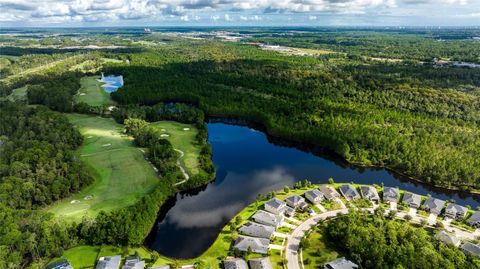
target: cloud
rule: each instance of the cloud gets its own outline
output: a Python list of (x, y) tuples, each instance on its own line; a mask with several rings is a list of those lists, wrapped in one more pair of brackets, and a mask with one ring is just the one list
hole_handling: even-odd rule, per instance
[(308, 19), (311, 21), (317, 20), (317, 16), (311, 15), (310, 15)]
[(233, 20), (232, 16), (231, 18), (229, 14), (224, 14), (224, 20), (227, 22), (232, 22)]

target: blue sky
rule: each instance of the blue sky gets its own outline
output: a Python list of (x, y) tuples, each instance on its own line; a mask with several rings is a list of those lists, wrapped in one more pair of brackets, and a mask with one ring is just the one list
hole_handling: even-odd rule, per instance
[(6, 27), (15, 26), (63, 26), (67, 27), (84, 26), (221, 26), (379, 26), (480, 26), (480, 0), (168, 0), (10, 0), (0, 0), (0, 26)]

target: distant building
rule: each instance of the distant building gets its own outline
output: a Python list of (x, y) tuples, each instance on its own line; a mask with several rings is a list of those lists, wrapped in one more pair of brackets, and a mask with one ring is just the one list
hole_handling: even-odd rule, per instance
[(279, 227), (282, 223), (284, 219), (284, 217), (280, 215), (276, 215), (266, 211), (262, 210), (258, 210), (252, 217), (253, 220), (258, 223), (266, 225), (272, 226), (275, 228)]
[(405, 193), (403, 197), (403, 203), (407, 204), (410, 208), (419, 208), (421, 204), (421, 196), (417, 194), (411, 193)]
[(224, 269), (248, 269), (247, 263), (243, 259), (239, 258), (226, 258), (228, 259), (224, 260)]
[(144, 269), (145, 267), (145, 262), (141, 260), (140, 259), (140, 258), (136, 256), (131, 256), (133, 257), (127, 257), (125, 263), (122, 267), (122, 269)]
[(271, 237), (275, 230), (275, 228), (274, 227), (261, 224), (253, 222), (248, 222), (241, 227), (239, 228), (239, 232), (245, 235), (250, 236), (263, 238), (267, 238), (267, 239)]
[(383, 201), (388, 203), (393, 202), (397, 203), (400, 195), (399, 189), (398, 188), (390, 187), (384, 187), (383, 196)]
[(287, 205), (285, 202), (280, 200), (276, 198), (272, 198), (271, 200), (267, 201), (264, 205), (265, 212), (266, 211), (272, 213), (276, 215), (279, 215), (284, 213), (286, 209)]
[(331, 186), (321, 185), (323, 186), (320, 186), (319, 190), (322, 192), (326, 199), (330, 200), (334, 200), (340, 198), (340, 194)]
[(244, 236), (240, 235), (235, 242), (234, 246), (234, 250), (235, 249), (242, 251), (246, 251), (250, 250), (255, 253), (266, 254), (267, 254), (270, 241), (269, 239)]
[(472, 214), (472, 215), (467, 221), (470, 225), (476, 228), (480, 228), (480, 212), (478, 211)]
[(466, 253), (468, 253), (477, 257), (480, 257), (480, 246), (473, 244), (469, 242), (467, 242), (460, 248)]
[(449, 203), (446, 208), (445, 211), (445, 216), (452, 219), (463, 219), (466, 215), (468, 211), (469, 210), (465, 207), (461, 206), (457, 204)]
[(264, 257), (262, 258), (258, 258), (249, 260), (250, 269), (271, 269), (273, 268), (269, 258), (268, 257)]
[(436, 233), (435, 238), (437, 239), (445, 244), (448, 244), (453, 245), (456, 247), (458, 247), (461, 243), (461, 241), (455, 236), (444, 231), (443, 231)]
[(342, 258), (337, 259), (329, 262), (324, 265), (324, 269), (357, 269), (359, 268), (358, 265), (342, 257)]
[(287, 206), (288, 205), (293, 208), (298, 208), (303, 209), (307, 207), (308, 206), (304, 198), (298, 195), (294, 195), (289, 197), (286, 199)]
[(311, 202), (313, 204), (317, 204), (321, 203), (324, 199), (325, 198), (322, 192), (321, 192), (317, 189), (316, 189), (309, 191), (305, 192), (305, 198)]
[(371, 186), (360, 186), (360, 192), (363, 198), (377, 203), (381, 200), (380, 199), (378, 193), (375, 187)]
[(52, 263), (45, 267), (45, 269), (73, 269), (73, 267), (69, 264), (68, 260), (67, 260), (63, 258), (63, 259), (60, 260)]
[(425, 201), (423, 207), (426, 212), (432, 213), (438, 215), (440, 214), (445, 204), (445, 201), (436, 198), (430, 197)]
[(341, 194), (345, 197), (346, 200), (357, 200), (361, 198), (361, 196), (360, 195), (352, 184), (347, 184), (340, 186), (339, 191), (340, 189)]
[(121, 257), (120, 255), (116, 255), (118, 256), (113, 256), (101, 257), (97, 263), (96, 268), (97, 269), (117, 269), (120, 267)]

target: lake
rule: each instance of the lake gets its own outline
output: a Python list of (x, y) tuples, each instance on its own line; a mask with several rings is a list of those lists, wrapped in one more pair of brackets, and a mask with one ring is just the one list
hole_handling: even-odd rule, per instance
[(123, 78), (123, 76), (116, 76), (112, 75), (104, 76), (102, 72), (102, 76), (99, 82), (103, 82), (104, 84), (102, 86), (107, 93), (111, 93), (116, 91), (121, 87), (124, 85)]
[(212, 145), (213, 151), (213, 160), (217, 170), (217, 179), (203, 188), (186, 193), (178, 194), (164, 205), (159, 215), (158, 222), (146, 242), (149, 247), (166, 256), (177, 258), (191, 258), (199, 256), (213, 243), (223, 226), (234, 216), (246, 206), (255, 201), (259, 193), (266, 194), (271, 191), (280, 189), (287, 185), (291, 186), (298, 180), (308, 179), (315, 183), (327, 183), (329, 178), (334, 178), (336, 182), (351, 182), (369, 184), (379, 184), (383, 183), (387, 186), (397, 186), (402, 189), (424, 195), (428, 194), (445, 200), (454, 199), (457, 203), (465, 205), (469, 204), (474, 208), (479, 205), (480, 197), (443, 191), (408, 181), (384, 169), (366, 168), (360, 168), (348, 165), (330, 156), (318, 156), (294, 148), (276, 145), (270, 142), (264, 133), (247, 127), (220, 123), (209, 123), (209, 141)]

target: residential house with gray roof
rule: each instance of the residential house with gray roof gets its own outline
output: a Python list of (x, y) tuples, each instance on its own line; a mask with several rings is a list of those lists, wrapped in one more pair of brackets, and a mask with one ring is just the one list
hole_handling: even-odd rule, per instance
[(471, 226), (476, 228), (480, 228), (480, 211), (476, 211), (476, 212), (472, 214), (472, 215), (467, 221)]
[(417, 209), (420, 207), (422, 198), (421, 197), (420, 195), (414, 193), (406, 192), (403, 197), (403, 203), (407, 204), (410, 208), (414, 208)]
[(250, 259), (249, 261), (250, 269), (271, 269), (273, 268), (270, 260), (268, 257), (261, 257), (263, 258)]
[(288, 197), (286, 200), (287, 205), (295, 209), (298, 208), (303, 209), (307, 207), (309, 205), (304, 201), (306, 200), (302, 197), (298, 195), (295, 195)]
[(341, 186), (340, 187), (339, 189), (341, 193), (345, 198), (347, 200), (357, 200), (361, 198), (360, 194), (357, 191), (355, 187), (351, 184), (345, 184)]
[(252, 217), (253, 220), (258, 223), (266, 225), (273, 226), (274, 228), (278, 228), (282, 223), (284, 219), (285, 218), (281, 215), (276, 215), (266, 211), (262, 210), (258, 210)]
[(46, 266), (45, 269), (73, 269), (73, 268), (70, 264), (67, 259), (61, 258), (63, 259), (61, 259)]
[(383, 201), (387, 203), (394, 202), (394, 203), (398, 202), (400, 195), (399, 189), (398, 188), (390, 187), (384, 187), (383, 196)]
[(286, 209), (287, 205), (285, 202), (280, 200), (276, 198), (272, 198), (264, 204), (264, 207), (265, 211), (278, 215), (283, 214)]
[(313, 204), (320, 204), (324, 199), (325, 198), (322, 192), (321, 192), (317, 189), (316, 189), (309, 191), (305, 192), (305, 198)]
[(467, 242), (460, 248), (466, 253), (468, 253), (473, 255), (477, 257), (480, 257), (480, 246), (473, 244), (469, 242)]
[(324, 264), (324, 269), (358, 269), (359, 267), (359, 266), (351, 261), (348, 260), (344, 257), (337, 259)]
[(224, 269), (248, 269), (248, 267), (246, 261), (240, 258), (235, 258), (231, 257), (224, 260), (223, 265), (224, 263)]
[(242, 251), (246, 251), (250, 250), (255, 253), (266, 254), (267, 254), (270, 241), (269, 239), (253, 237), (239, 235), (236, 241), (235, 240), (234, 249), (236, 249)]
[(145, 267), (145, 261), (140, 260), (140, 258), (136, 256), (130, 256), (132, 257), (127, 257), (125, 263), (122, 267), (122, 269), (144, 269)]
[(274, 227), (261, 224), (253, 222), (248, 222), (239, 228), (239, 232), (245, 235), (250, 236), (264, 238), (270, 238), (276, 229)]
[(445, 201), (436, 198), (430, 197), (425, 201), (423, 207), (426, 212), (432, 213), (438, 215), (440, 214), (445, 204)]
[(117, 256), (111, 256), (101, 257), (97, 263), (96, 267), (94, 268), (99, 269), (119, 269), (121, 260), (121, 256), (119, 255), (115, 255)]
[(340, 198), (340, 194), (331, 186), (321, 185), (323, 186), (320, 186), (319, 190), (323, 193), (324, 197), (328, 200), (334, 200)]
[(371, 186), (360, 186), (360, 193), (364, 199), (365, 199), (378, 203), (380, 200), (378, 193), (375, 187)]
[(448, 233), (445, 231), (440, 231), (442, 232), (438, 232), (435, 236), (436, 239), (446, 244), (455, 245), (453, 246), (458, 247), (461, 243), (461, 242), (455, 235)]
[(463, 219), (466, 215), (468, 211), (468, 210), (466, 207), (458, 205), (459, 204), (449, 203), (446, 208), (445, 211), (445, 216), (452, 219), (459, 219), (459, 220)]

